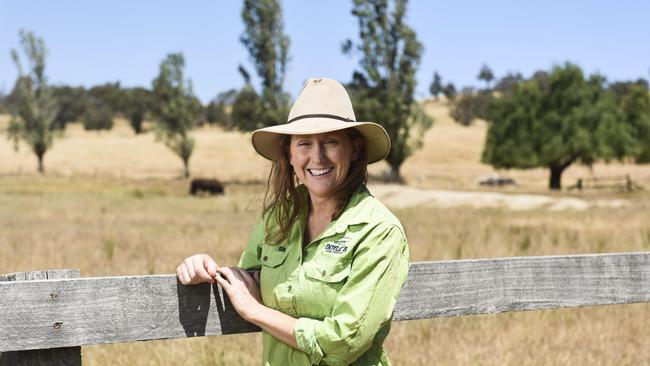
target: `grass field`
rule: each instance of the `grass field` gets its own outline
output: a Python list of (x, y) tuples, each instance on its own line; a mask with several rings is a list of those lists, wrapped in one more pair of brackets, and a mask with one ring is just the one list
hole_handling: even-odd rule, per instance
[[(207, 251), (224, 264), (235, 264), (261, 206), (268, 163), (256, 156), (249, 144), (249, 135), (206, 127), (193, 132), (198, 144), (190, 165), (193, 175), (219, 178), (226, 183), (226, 196), (214, 198), (188, 197), (188, 182), (180, 177), (183, 164), (149, 133), (136, 137), (120, 119), (112, 132), (88, 133), (73, 123), (45, 157), (46, 176), (35, 175), (36, 158), (23, 146), (17, 154), (10, 143), (0, 138), (0, 273), (51, 268), (80, 268), (82, 276), (171, 273), (186, 255)], [(511, 210), (502, 208), (414, 206), (392, 209), (406, 227), (413, 261), (532, 255), (650, 251), (650, 167), (620, 164), (596, 164), (590, 169), (577, 166), (569, 168), (562, 181), (569, 185), (581, 176), (629, 174), (647, 190), (626, 194), (612, 192), (552, 193), (553, 197), (577, 197), (584, 200), (619, 199), (628, 203), (618, 208), (593, 208), (586, 210)], [(629, 305), (396, 322), (385, 346), (395, 365), (464, 364), (497, 365), (505, 364), (650, 365), (650, 304)], [(484, 123), (464, 128), (449, 122), (444, 105), (432, 104), (426, 106), (437, 122), (426, 135), (424, 147), (405, 163), (402, 171), (409, 186), (431, 189), (486, 191), (475, 183), (478, 176), (492, 172), (490, 167), (479, 163), (485, 132)], [(82, 347), (85, 365), (170, 365), (174, 364), (259, 365), (261, 343), (259, 335), (227, 336)], [(502, 191), (514, 195), (522, 193), (547, 194), (547, 171), (541, 170), (499, 172), (514, 178), (520, 184)], [(372, 167), (371, 174), (380, 176), (383, 163)], [(6, 126), (7, 116), (0, 116), (0, 130)]]

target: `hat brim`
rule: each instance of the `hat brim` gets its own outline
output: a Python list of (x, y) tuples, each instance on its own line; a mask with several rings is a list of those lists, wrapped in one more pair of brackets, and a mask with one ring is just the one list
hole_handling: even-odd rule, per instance
[(368, 164), (383, 160), (389, 153), (391, 144), (389, 136), (383, 127), (376, 123), (372, 122), (349, 122), (326, 118), (307, 118), (293, 122), (259, 129), (253, 132), (252, 137), (252, 143), (254, 148), (261, 156), (273, 161), (278, 160), (277, 153), (277, 147), (280, 143), (283, 135), (303, 135), (325, 133), (350, 128), (355, 128), (365, 139), (367, 144), (368, 160)]

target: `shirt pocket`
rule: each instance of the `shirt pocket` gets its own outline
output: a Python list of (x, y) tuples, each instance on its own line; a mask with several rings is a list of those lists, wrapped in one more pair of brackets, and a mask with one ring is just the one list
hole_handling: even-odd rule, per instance
[(266, 244), (261, 244), (258, 248), (258, 259), (260, 264), (266, 267), (275, 268), (281, 265), (285, 260), (287, 258), (288, 252), (286, 247), (278, 246), (273, 246)]
[(300, 286), (301, 290), (301, 296), (297, 298), (295, 306), (300, 315), (316, 319), (321, 319), (331, 315), (333, 307), (341, 290), (346, 284), (351, 271), (351, 261), (335, 258), (330, 258), (320, 257), (303, 264), (303, 281)]
[(331, 283), (336, 283), (344, 281), (349, 276), (351, 264), (349, 260), (345, 259), (331, 258), (319, 258), (304, 264), (304, 270), (306, 277), (320, 282)]

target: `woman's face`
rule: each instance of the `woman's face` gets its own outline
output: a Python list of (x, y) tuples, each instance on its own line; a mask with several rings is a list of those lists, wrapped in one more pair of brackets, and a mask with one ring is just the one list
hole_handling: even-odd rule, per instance
[(299, 180), (307, 187), (312, 198), (317, 197), (327, 198), (332, 191), (346, 179), (352, 161), (358, 158), (361, 142), (357, 141), (353, 142), (345, 131), (339, 130), (334, 132), (306, 135), (291, 135), (289, 150), (290, 162)]

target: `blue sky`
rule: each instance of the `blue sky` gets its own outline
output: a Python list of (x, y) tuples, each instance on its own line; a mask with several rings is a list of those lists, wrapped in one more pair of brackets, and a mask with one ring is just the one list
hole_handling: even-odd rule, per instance
[[(18, 47), (18, 30), (29, 29), (44, 39), (49, 50), (46, 73), (52, 83), (90, 86), (106, 82), (120, 81), (124, 86), (150, 86), (166, 53), (182, 51), (186, 60), (186, 75), (193, 80), (195, 93), (205, 102), (228, 88), (239, 88), (243, 83), (236, 69), (240, 63), (253, 71), (248, 55), (239, 41), (243, 28), (240, 14), (242, 2), (229, 0), (211, 1), (146, 1), (0, 0), (0, 91), (9, 92), (18, 73), (10, 58), (10, 49)], [(456, 0), (437, 1), (413, 0), (409, 3), (408, 20), (426, 49), (418, 72), (418, 97), (425, 97), (435, 69), (446, 81), (452, 81), (458, 86), (479, 85), (476, 76), (481, 65), (487, 62), (498, 78), (509, 71), (518, 71), (527, 76), (534, 72), (568, 60), (578, 64), (588, 73), (601, 72), (611, 80), (648, 78), (650, 70), (650, 28), (648, 24), (650, 2), (625, 0), (470, 1)], [(359, 60), (341, 54), (340, 45), (347, 38), (357, 39), (358, 27), (355, 18), (350, 14), (351, 0), (283, 0), (282, 4), (286, 31), (291, 40), (290, 61), (285, 89), (295, 96), (306, 78), (312, 76), (327, 76), (348, 82)]]

